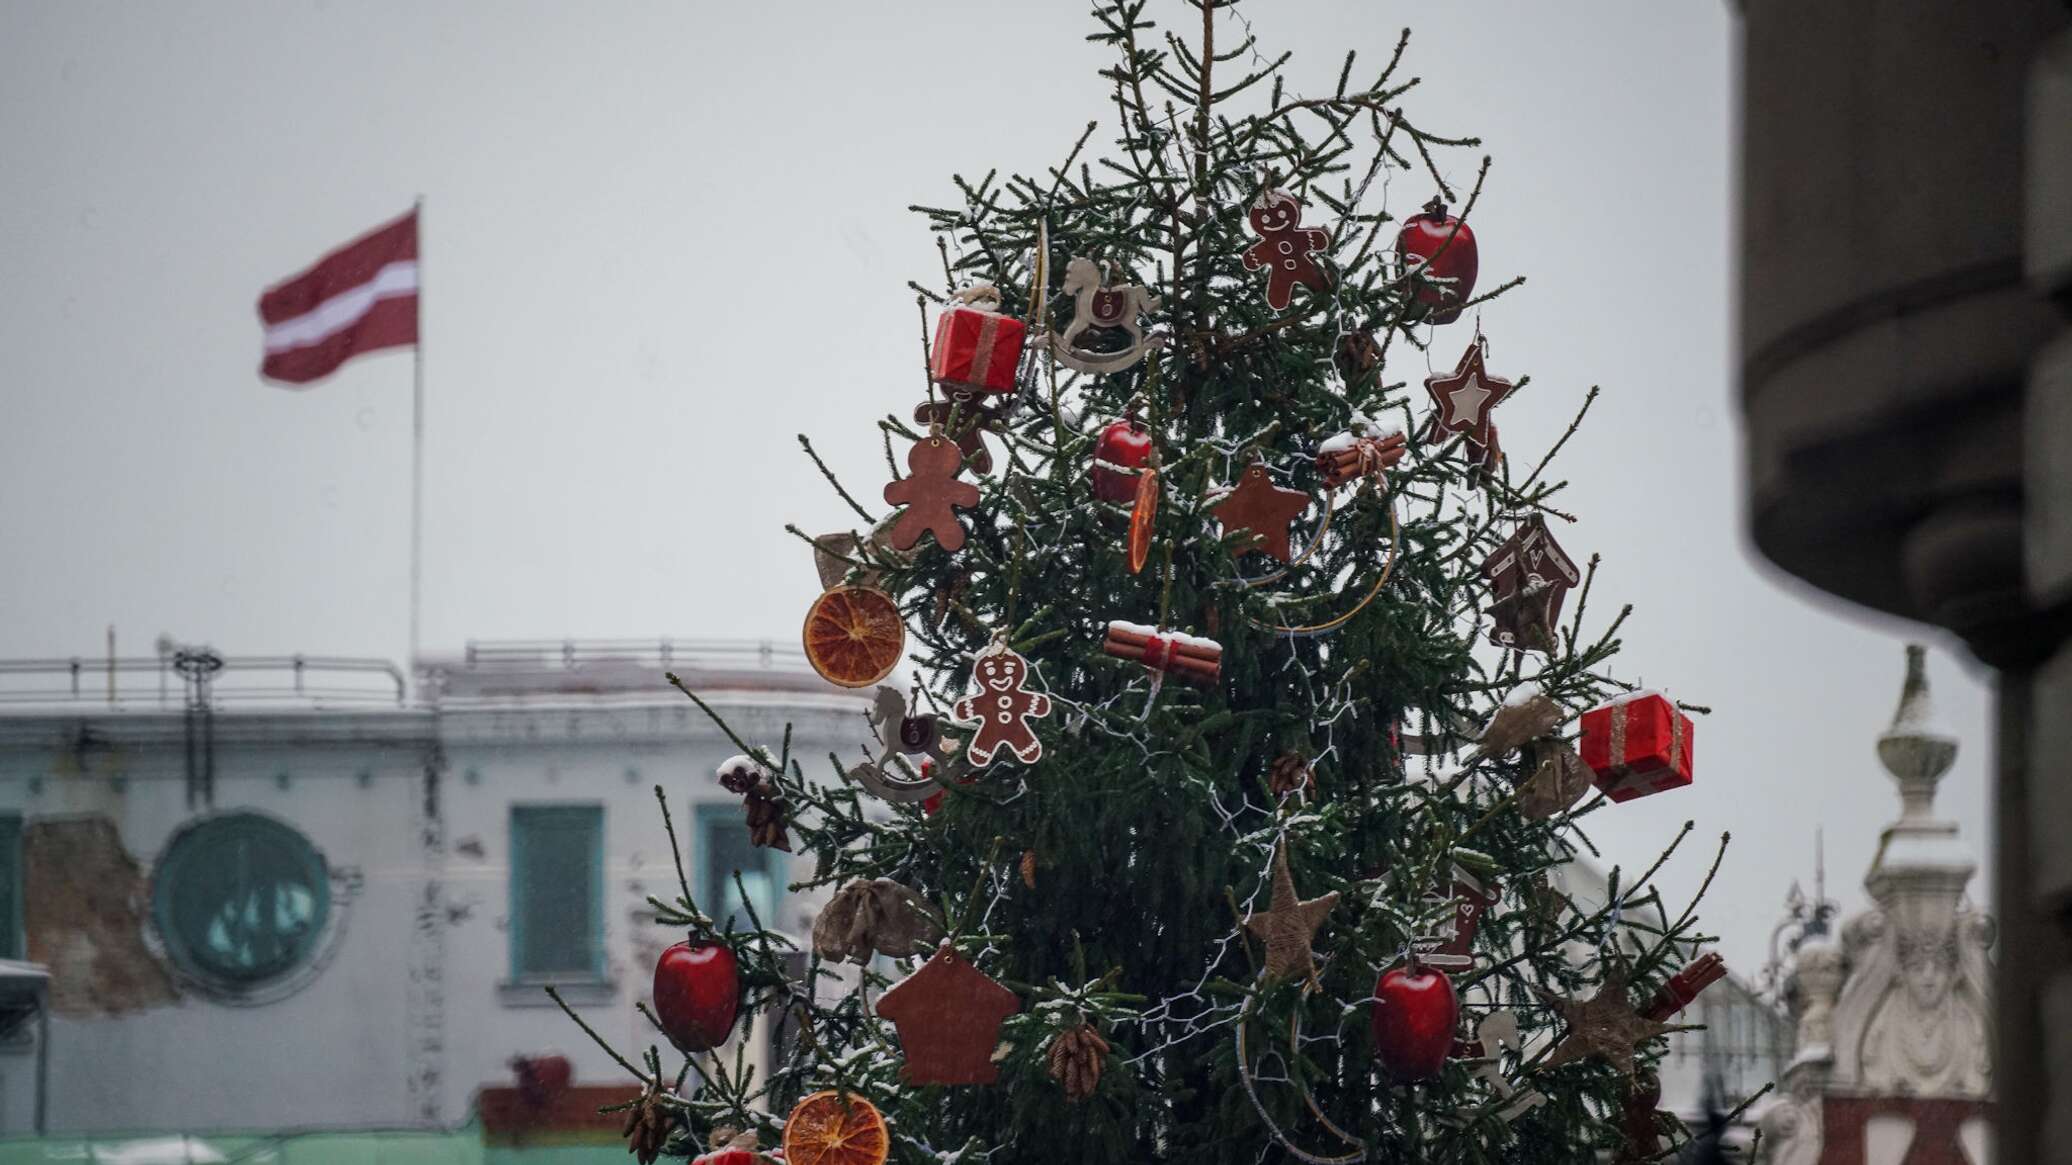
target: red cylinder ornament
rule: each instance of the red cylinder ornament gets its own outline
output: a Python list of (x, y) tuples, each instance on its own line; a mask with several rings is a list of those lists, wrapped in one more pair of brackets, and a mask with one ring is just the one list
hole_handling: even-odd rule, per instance
[(1414, 964), (1390, 969), (1381, 975), (1375, 988), (1372, 1034), (1376, 1052), (1385, 1070), (1398, 1081), (1425, 1080), (1439, 1073), (1452, 1050), (1459, 1021), (1459, 1002), (1450, 978), (1428, 966)]
[(715, 942), (693, 940), (676, 943), (663, 952), (656, 966), (653, 989), (653, 1003), (657, 1020), (673, 1044), (681, 1051), (691, 1053), (707, 1051), (726, 1042), (739, 1012), (741, 992), (737, 958), (729, 947)]
[(1411, 280), (1413, 300), (1429, 310), (1428, 321), (1440, 325), (1456, 321), (1473, 292), (1479, 265), (1476, 240), (1472, 229), (1448, 212), (1443, 202), (1435, 197), (1420, 214), (1409, 216), (1398, 236), (1397, 249), (1406, 271), (1421, 268), (1423, 273)]

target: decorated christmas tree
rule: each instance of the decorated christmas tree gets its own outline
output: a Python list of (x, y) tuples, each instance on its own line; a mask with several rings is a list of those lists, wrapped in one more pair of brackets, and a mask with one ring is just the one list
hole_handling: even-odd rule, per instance
[[(1577, 564), (1555, 540), (1583, 541), (1546, 468), (1570, 432), (1498, 434), (1495, 415), (1529, 380), (1489, 361), (1476, 305), (1521, 283), (1480, 284), (1472, 213), (1489, 168), (1474, 139), (1434, 133), (1414, 118), (1405, 47), (1308, 73), (1262, 45), (1233, 3), (1149, 1), (1120, 0), (1095, 9), (1114, 109), (1041, 175), (959, 179), (945, 204), (919, 208), (940, 238), (940, 271), (917, 283), (925, 366), (879, 424), (892, 483), (850, 489), (801, 437), (850, 528), (801, 538), (825, 588), (804, 621), (804, 649), (823, 677), (873, 697), (852, 756), (794, 757), (787, 741), (746, 740), (717, 778), (745, 802), (753, 840), (812, 856), (791, 892), (825, 898), (811, 937), (716, 926), (690, 894), (656, 903), (663, 925), (688, 933), (656, 969), (653, 1047), (617, 1053), (646, 1087), (626, 1108), (632, 1148), (746, 1163), (781, 1146), (789, 1165), (954, 1162), (1194, 1163), (1648, 1159), (1675, 1151), (1688, 1134), (1654, 1109), (1648, 1070), (1678, 1009), (1721, 969), (1696, 953), (1693, 911), (1660, 903), (1648, 879), (1614, 870), (1605, 903), (1572, 901), (1552, 876), (1586, 848), (1584, 817), (1691, 781), (1692, 711), (1611, 672), (1624, 610), (1590, 602), (1599, 563)], [(758, 1013), (788, 1033), (774, 1066), (709, 1054)]]

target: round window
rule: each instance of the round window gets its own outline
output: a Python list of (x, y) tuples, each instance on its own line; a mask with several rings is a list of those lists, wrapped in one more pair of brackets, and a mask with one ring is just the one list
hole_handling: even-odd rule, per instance
[(206, 818), (175, 836), (159, 863), (153, 885), (153, 918), (169, 955), (188, 974), (234, 988), (257, 985), (295, 969), (310, 953), (324, 927), (331, 906), (328, 874), (323, 858), (300, 833), (273, 819), (246, 812)]

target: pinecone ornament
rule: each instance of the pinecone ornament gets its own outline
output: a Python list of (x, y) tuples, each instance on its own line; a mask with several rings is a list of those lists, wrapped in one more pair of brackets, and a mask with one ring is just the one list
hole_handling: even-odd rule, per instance
[(1047, 1056), (1048, 1074), (1062, 1085), (1068, 1099), (1076, 1102), (1090, 1097), (1098, 1087), (1104, 1061), (1110, 1050), (1110, 1045), (1091, 1024), (1083, 1022), (1062, 1032), (1053, 1040)]
[(783, 799), (775, 794), (774, 786), (766, 781), (749, 792), (744, 799), (747, 823), (753, 845), (791, 853), (791, 845), (786, 830), (787, 808)]
[(1371, 330), (1362, 328), (1342, 333), (1338, 338), (1334, 359), (1340, 374), (1349, 385), (1358, 382), (1381, 366), (1383, 353)]
[(717, 774), (720, 784), (730, 792), (743, 796), (747, 824), (753, 845), (791, 853), (791, 846), (786, 829), (788, 814), (786, 803), (768, 771), (748, 757), (735, 757), (722, 765)]
[(663, 1093), (658, 1084), (650, 1084), (628, 1111), (621, 1135), (628, 1143), (628, 1150), (640, 1165), (651, 1165), (662, 1152), (676, 1124), (673, 1114), (661, 1103)]
[(1031, 849), (1025, 851), (1020, 860), (1019, 868), (1021, 879), (1026, 887), (1031, 890), (1036, 889), (1037, 857), (1035, 850)]
[(959, 602), (970, 581), (968, 572), (959, 571), (944, 585), (938, 587), (934, 593), (931, 606), (931, 627), (939, 629), (954, 605)]
[(1313, 770), (1305, 756), (1292, 752), (1283, 755), (1272, 762), (1268, 776), (1269, 791), (1276, 801), (1284, 799), (1291, 794), (1298, 791), (1311, 796), (1315, 790)]

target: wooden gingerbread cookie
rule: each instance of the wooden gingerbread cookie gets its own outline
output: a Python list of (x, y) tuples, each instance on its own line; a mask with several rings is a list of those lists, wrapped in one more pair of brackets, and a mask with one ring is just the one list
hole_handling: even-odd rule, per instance
[(909, 477), (886, 484), (882, 493), (887, 504), (906, 506), (889, 533), (888, 542), (895, 550), (908, 550), (917, 544), (923, 533), (932, 533), (943, 550), (953, 552), (963, 547), (967, 536), (952, 507), (974, 508), (981, 494), (975, 485), (957, 480), (964, 458), (956, 443), (944, 437), (939, 429), (932, 429), (930, 435), (914, 443), (908, 455)]

